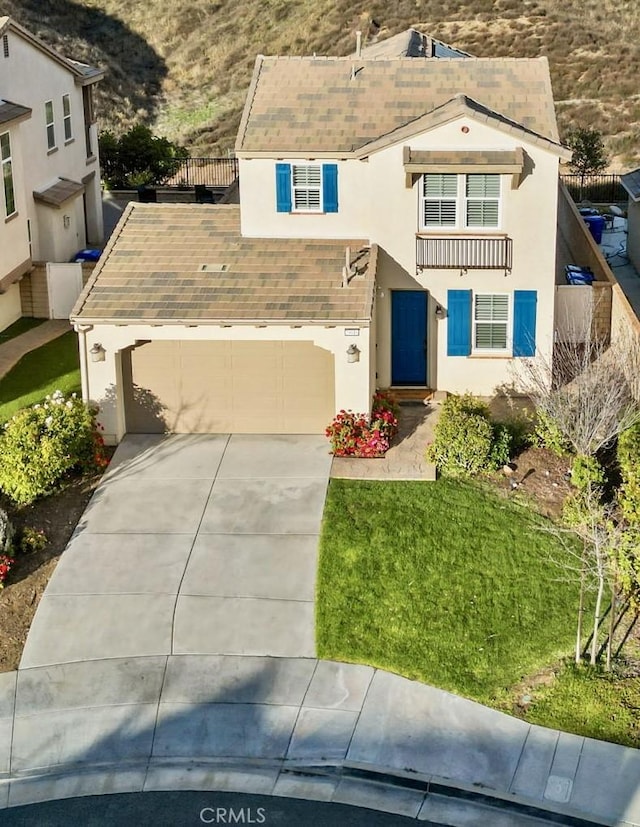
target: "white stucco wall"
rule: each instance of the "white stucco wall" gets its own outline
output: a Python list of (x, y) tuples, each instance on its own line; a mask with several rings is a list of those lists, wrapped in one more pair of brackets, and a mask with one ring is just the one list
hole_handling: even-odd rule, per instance
[(630, 261), (640, 273), (640, 202), (635, 202), (629, 197), (628, 208), (628, 222), (627, 251)]
[[(428, 333), (428, 384), (434, 388), (456, 392), (492, 393), (496, 386), (512, 382), (518, 359), (495, 355), (447, 356), (447, 319), (435, 320), (436, 304), (446, 309), (448, 289), (468, 289), (490, 293), (508, 293), (512, 298), (514, 290), (537, 290), (536, 348), (548, 355), (553, 341), (558, 162), (557, 155), (534, 143), (524, 140), (522, 134), (508, 133), (463, 115), (451, 122), (372, 154), (366, 161), (354, 160), (338, 161), (339, 212), (335, 214), (289, 214), (276, 212), (275, 160), (240, 160), (242, 232), (254, 236), (351, 238), (364, 237), (382, 248), (378, 270), (377, 316), (377, 384), (384, 387), (391, 383), (391, 290), (398, 289), (429, 290)], [(509, 274), (496, 270), (470, 270), (462, 276), (458, 270), (416, 270), (416, 234), (419, 230), (419, 179), (408, 189), (403, 164), (404, 145), (416, 150), (512, 150), (524, 146), (529, 172), (516, 190), (512, 189), (512, 175), (502, 175), (501, 227), (486, 234), (507, 234), (513, 241), (513, 268)], [(473, 229), (463, 235), (481, 236), (483, 231)], [(446, 235), (441, 231), (434, 231), (434, 235)]]
[[(62, 234), (59, 241), (51, 242), (52, 221), (47, 222), (47, 227), (41, 227), (41, 218), (31, 194), (52, 185), (61, 176), (81, 183), (92, 171), (97, 174), (84, 186), (90, 230), (95, 230), (97, 237), (91, 240), (98, 242), (102, 237), (102, 211), (96, 131), (93, 126), (95, 156), (87, 159), (84, 129), (83, 92), (71, 72), (10, 29), (8, 34), (10, 57), (2, 59), (0, 78), (0, 97), (10, 100), (32, 109), (32, 117), (21, 125), (20, 139), (23, 157), (29, 161), (23, 165), (25, 191), (27, 195), (27, 214), (31, 221), (32, 233), (32, 256), (34, 260), (51, 260), (50, 250), (62, 250), (57, 260), (66, 260), (84, 243), (84, 218), (82, 218), (82, 231), (72, 244), (68, 233)], [(48, 150), (46, 128), (45, 103), (53, 100), (56, 138), (56, 150)], [(64, 138), (62, 95), (70, 95), (72, 127), (72, 139), (66, 142)], [(77, 203), (82, 217), (82, 194), (70, 206), (68, 202), (59, 210), (49, 207), (49, 211), (69, 214), (70, 209), (77, 213)]]
[(7, 291), (0, 296), (0, 332), (22, 317), (20, 293), (19, 284), (15, 283), (9, 287)]
[(29, 250), (27, 220), (27, 199), (25, 191), (24, 159), (21, 139), (21, 132), (25, 122), (0, 126), (0, 134), (9, 133), (12, 162), (12, 175), (13, 179), (16, 213), (10, 219), (6, 220), (3, 184), (0, 179), (0, 279), (29, 259)]
[[(368, 238), (371, 226), (370, 214), (371, 206), (369, 199), (370, 170), (367, 161), (336, 161), (338, 168), (338, 213), (322, 213), (304, 212), (278, 213), (276, 209), (276, 188), (275, 161), (271, 159), (239, 159), (241, 226), (242, 235), (253, 237), (345, 238), (349, 239)], [(303, 160), (281, 158), (284, 163), (307, 163)], [(315, 160), (311, 163), (323, 164), (323, 160)]]
[[(369, 355), (372, 348), (369, 327), (359, 327), (359, 336), (346, 336), (344, 326), (331, 327), (309, 326), (294, 328), (287, 326), (273, 326), (265, 328), (237, 325), (223, 328), (215, 325), (203, 325), (196, 327), (130, 325), (126, 326), (100, 325), (79, 334), (80, 356), (84, 398), (91, 400), (100, 406), (99, 421), (104, 426), (105, 440), (112, 445), (119, 442), (125, 431), (124, 415), (121, 391), (113, 393), (121, 384), (118, 351), (135, 344), (136, 340), (165, 340), (218, 341), (222, 340), (245, 341), (306, 341), (332, 352), (335, 357), (335, 396), (336, 412), (343, 408), (358, 411), (369, 411), (373, 390)], [(100, 342), (106, 351), (104, 362), (92, 362), (87, 354), (92, 345)], [(360, 362), (347, 363), (346, 349), (354, 341), (361, 351)]]

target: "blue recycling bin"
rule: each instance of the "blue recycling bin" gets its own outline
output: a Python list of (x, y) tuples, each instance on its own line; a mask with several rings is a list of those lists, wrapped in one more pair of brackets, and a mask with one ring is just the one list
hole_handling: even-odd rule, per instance
[(602, 237), (605, 224), (605, 220), (603, 216), (599, 215), (592, 215), (588, 216), (583, 216), (583, 219), (587, 225), (593, 238), (598, 245), (602, 242)]

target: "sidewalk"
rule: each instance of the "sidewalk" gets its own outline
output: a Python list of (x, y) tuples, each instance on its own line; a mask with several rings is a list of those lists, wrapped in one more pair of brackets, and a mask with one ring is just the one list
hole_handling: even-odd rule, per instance
[(535, 726), (446, 692), (371, 667), (304, 658), (209, 655), (172, 655), (94, 660), (25, 669), (0, 675), (0, 808), (79, 795), (178, 789), (228, 790), (341, 802), (453, 825), (513, 826), (518, 815), (565, 824), (640, 825), (640, 751)]
[(0, 345), (0, 378), (7, 374), (25, 354), (42, 346), (68, 332), (72, 329), (68, 320), (60, 319), (52, 319)]

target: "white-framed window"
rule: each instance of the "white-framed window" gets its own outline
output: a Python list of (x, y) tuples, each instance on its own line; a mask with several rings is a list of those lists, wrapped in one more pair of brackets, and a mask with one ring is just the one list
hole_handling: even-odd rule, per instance
[(45, 102), (45, 120), (46, 124), (47, 146), (49, 150), (56, 148), (55, 130), (54, 111), (53, 101), (49, 101)]
[(421, 209), (421, 229), (427, 230), (441, 228), (453, 230), (478, 229), (496, 229), (500, 227), (501, 219), (501, 176), (496, 173), (426, 173), (422, 176)]
[(504, 352), (509, 350), (511, 346), (509, 331), (511, 311), (509, 294), (503, 293), (494, 294), (490, 293), (475, 293), (473, 297), (473, 350), (482, 352), (491, 351), (497, 351)]
[(71, 106), (69, 93), (62, 96), (63, 124), (64, 138), (65, 142), (72, 140), (73, 136), (72, 129)]
[(2, 38), (2, 42), (3, 56), (5, 58), (9, 58), (10, 54), (9, 47), (9, 42), (8, 35), (4, 34)]
[(322, 186), (322, 168), (320, 164), (293, 164), (291, 169), (292, 207), (294, 211), (305, 212), (322, 212), (323, 207)]
[(10, 137), (8, 132), (0, 134), (0, 160), (2, 175), (2, 181), (4, 197), (5, 216), (8, 218), (16, 212), (15, 192), (14, 185), (12, 163)]

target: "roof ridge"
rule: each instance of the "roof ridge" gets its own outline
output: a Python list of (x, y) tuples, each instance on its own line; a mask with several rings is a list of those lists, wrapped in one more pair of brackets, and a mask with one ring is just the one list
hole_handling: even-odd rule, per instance
[(245, 137), (251, 111), (253, 107), (253, 103), (264, 61), (266, 59), (264, 55), (258, 54), (255, 60), (254, 69), (247, 93), (243, 110), (234, 147), (235, 150), (241, 150)]

